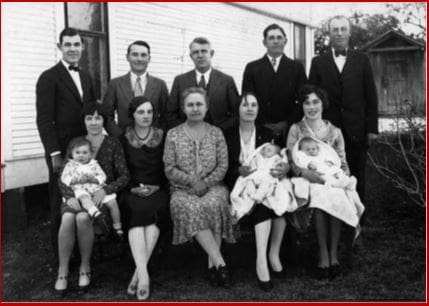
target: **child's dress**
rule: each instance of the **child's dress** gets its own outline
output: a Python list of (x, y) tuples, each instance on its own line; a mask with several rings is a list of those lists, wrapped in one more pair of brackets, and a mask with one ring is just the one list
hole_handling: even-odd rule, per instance
[(254, 205), (260, 203), (273, 210), (279, 217), (285, 213), (293, 211), (298, 207), (292, 190), (292, 186), (288, 178), (280, 180), (271, 176), (270, 169), (274, 168), (278, 163), (283, 162), (288, 163), (283, 149), (280, 155), (275, 155), (267, 159), (260, 154), (266, 143), (257, 148), (242, 165), (252, 168), (257, 170), (245, 177), (239, 176), (230, 195), (232, 213), (238, 220), (251, 211)]
[[(82, 164), (74, 160), (70, 159), (66, 164), (62, 173), (61, 177), (61, 181), (66, 185), (72, 188), (77, 199), (82, 196), (87, 195), (91, 197), (93, 196), (95, 192), (101, 189), (105, 183), (106, 179), (106, 175), (96, 160), (92, 159), (86, 164)], [(116, 198), (116, 194), (115, 193), (104, 196), (103, 203), (106, 203)], [(86, 176), (88, 178), (95, 178), (98, 182), (97, 184), (90, 181), (90, 180), (84, 183)], [(79, 183), (74, 183), (74, 181), (79, 181)]]

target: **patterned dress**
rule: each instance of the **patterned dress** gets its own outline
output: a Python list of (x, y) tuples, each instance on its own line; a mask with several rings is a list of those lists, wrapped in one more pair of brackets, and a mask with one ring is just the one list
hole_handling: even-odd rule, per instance
[[(125, 159), (122, 146), (118, 139), (106, 135), (95, 157), (101, 167), (106, 175), (106, 184), (103, 188), (107, 195), (117, 193), (127, 186), (129, 179), (129, 173)], [(62, 195), (66, 200), (70, 198), (74, 197), (74, 190), (59, 180), (59, 185)], [(65, 203), (63, 203), (61, 209), (61, 213), (68, 212), (77, 213)]]
[[(185, 130), (184, 123), (169, 131), (166, 138), (164, 154), (165, 173), (170, 182), (171, 194), (170, 209), (174, 227), (173, 238), (173, 244), (179, 244), (187, 242), (200, 231), (210, 229), (214, 234), (218, 234), (228, 242), (235, 242), (229, 209), (228, 190), (221, 183), (226, 173), (228, 166), (228, 153), (224, 137), (220, 129), (209, 124), (205, 123), (205, 132), (198, 143), (189, 137)], [(207, 193), (201, 197), (186, 192), (197, 174), (207, 185), (209, 189)]]
[[(344, 189), (332, 187), (325, 185), (314, 183), (310, 183), (310, 196), (309, 208), (316, 208), (321, 210), (353, 227), (357, 227), (364, 208), (361, 203), (354, 203), (350, 198)], [(333, 148), (341, 159), (341, 168), (345, 173), (350, 173), (346, 159), (344, 140), (341, 130), (333, 125), (328, 121), (324, 121), (327, 125), (326, 132), (323, 136), (318, 138)], [(298, 140), (305, 136), (315, 136), (313, 131), (307, 125), (303, 120), (291, 126), (287, 141), (287, 147), (290, 151)], [(301, 169), (291, 162), (291, 167), (296, 176), (301, 176)]]

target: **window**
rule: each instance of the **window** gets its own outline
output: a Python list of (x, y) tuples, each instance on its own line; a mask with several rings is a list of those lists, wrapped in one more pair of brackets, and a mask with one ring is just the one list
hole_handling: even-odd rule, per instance
[(107, 41), (107, 7), (105, 3), (87, 2), (70, 2), (65, 4), (66, 26), (75, 28), (79, 31), (84, 42), (84, 49), (80, 63), (81, 66), (90, 73), (95, 87), (96, 95), (97, 99), (101, 99), (107, 87), (109, 76), (109, 69)]
[(305, 26), (297, 24), (294, 24), (294, 56), (295, 60), (296, 60), (303, 64), (304, 67), (306, 67), (306, 43), (305, 30)]

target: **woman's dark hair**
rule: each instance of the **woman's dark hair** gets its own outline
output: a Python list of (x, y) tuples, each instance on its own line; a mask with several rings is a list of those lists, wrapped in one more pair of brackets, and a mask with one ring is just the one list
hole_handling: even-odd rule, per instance
[(134, 114), (138, 107), (147, 102), (152, 106), (153, 116), (153, 120), (155, 119), (157, 115), (156, 112), (154, 105), (147, 97), (143, 96), (137, 96), (139, 97), (134, 97), (131, 101), (128, 108), (128, 116), (130, 120), (134, 122)]
[(308, 84), (304, 84), (299, 91), (299, 102), (302, 104), (307, 99), (309, 95), (313, 93), (318, 96), (318, 98), (322, 101), (322, 105), (323, 109), (328, 109), (329, 105), (328, 95), (326, 91), (314, 85)]
[(77, 137), (71, 140), (68, 145), (67, 150), (64, 161), (64, 165), (68, 160), (72, 158), (72, 152), (75, 148), (86, 145), (89, 147), (91, 153), (92, 151), (92, 145), (90, 141), (83, 136), (79, 137)]
[(86, 116), (89, 115), (93, 115), (96, 111), (97, 113), (97, 114), (101, 115), (103, 119), (103, 122), (106, 123), (106, 116), (104, 112), (102, 104), (98, 102), (96, 102), (92, 103), (84, 104), (81, 114), (82, 116), (82, 120), (84, 121)]
[(236, 113), (239, 114), (239, 109), (241, 105), (243, 100), (247, 102), (247, 97), (250, 96), (254, 96), (258, 103), (258, 107), (259, 107), (259, 103), (255, 93), (251, 91), (243, 91), (241, 96), (239, 98), (239, 102), (237, 106)]

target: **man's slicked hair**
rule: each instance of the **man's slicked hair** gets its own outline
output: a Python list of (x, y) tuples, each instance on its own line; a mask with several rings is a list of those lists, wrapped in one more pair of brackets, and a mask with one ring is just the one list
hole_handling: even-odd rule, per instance
[(62, 44), (64, 36), (74, 36), (78, 35), (80, 38), (82, 43), (83, 43), (82, 36), (81, 38), (80, 34), (77, 29), (69, 27), (62, 30), (59, 36), (59, 43)]
[(279, 29), (285, 38), (286, 38), (286, 34), (283, 28), (277, 24), (272, 24), (268, 26), (264, 29), (263, 34), (263, 38), (266, 39), (269, 31), (277, 29)]
[(193, 39), (189, 45), (189, 49), (191, 49), (192, 44), (196, 43), (197, 44), (207, 44), (211, 46), (211, 44), (209, 40), (207, 38), (203, 37), (197, 37)]
[(146, 47), (148, 50), (149, 56), (150, 54), (150, 47), (148, 43), (144, 41), (138, 40), (139, 41), (135, 41), (128, 46), (127, 51), (127, 55), (129, 55), (131, 48), (133, 45), (137, 45)]

